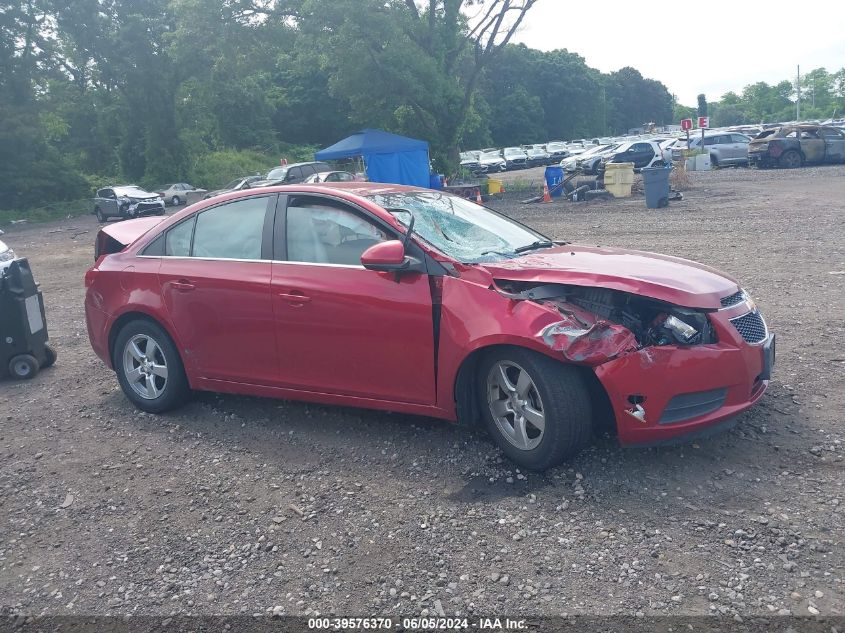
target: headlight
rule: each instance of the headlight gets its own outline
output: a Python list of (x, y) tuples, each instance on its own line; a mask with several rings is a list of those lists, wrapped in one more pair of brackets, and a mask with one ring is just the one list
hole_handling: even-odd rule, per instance
[(682, 340), (688, 342), (699, 334), (698, 330), (674, 316), (669, 315), (662, 325)]

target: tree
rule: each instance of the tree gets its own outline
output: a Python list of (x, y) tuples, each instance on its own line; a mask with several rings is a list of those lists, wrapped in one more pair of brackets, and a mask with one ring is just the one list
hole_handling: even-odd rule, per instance
[[(334, 96), (345, 96), (349, 101), (352, 119), (364, 125), (380, 125), (429, 139), (435, 156), (453, 169), (457, 166), (461, 140), (473, 115), (476, 93), (482, 74), (507, 44), (536, 0), (430, 0), (418, 3), (410, 0), (305, 0), (299, 20), (300, 28), (322, 47), (324, 54), (323, 68), (330, 74), (329, 86)], [(379, 91), (372, 91), (372, 77), (379, 77)]]
[(698, 108), (697, 107), (698, 112), (698, 116), (703, 117), (707, 117), (708, 110), (706, 98), (705, 94), (702, 93), (697, 96)]

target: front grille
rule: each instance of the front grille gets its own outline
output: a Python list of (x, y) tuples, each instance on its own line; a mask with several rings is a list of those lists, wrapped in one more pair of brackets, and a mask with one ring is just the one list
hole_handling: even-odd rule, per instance
[(745, 292), (743, 290), (739, 290), (739, 291), (729, 296), (723, 297), (720, 301), (722, 307), (725, 308), (731, 307), (738, 304), (743, 302), (746, 298)]
[(754, 344), (761, 343), (766, 339), (768, 334), (765, 322), (759, 312), (755, 310), (737, 318), (731, 319), (731, 322), (746, 342)]

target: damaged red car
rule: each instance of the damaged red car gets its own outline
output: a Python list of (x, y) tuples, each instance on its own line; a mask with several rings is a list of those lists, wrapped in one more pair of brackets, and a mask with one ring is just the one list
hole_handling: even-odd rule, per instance
[(95, 265), (86, 273), (86, 322), (93, 350), (113, 369), (127, 398), (145, 412), (163, 412), (181, 404), (196, 389), (388, 410), (436, 417), (465, 424), (483, 423), (506, 454), (522, 467), (543, 470), (571, 456), (587, 443), (594, 427), (613, 425), (622, 444), (645, 445), (717, 429), (761, 398), (767, 387), (775, 355), (774, 338), (750, 296), (727, 274), (690, 261), (659, 254), (558, 243), (490, 209), (438, 191), (372, 183), (333, 183), (238, 191), (196, 204), (168, 218), (142, 218), (104, 227), (96, 238)]

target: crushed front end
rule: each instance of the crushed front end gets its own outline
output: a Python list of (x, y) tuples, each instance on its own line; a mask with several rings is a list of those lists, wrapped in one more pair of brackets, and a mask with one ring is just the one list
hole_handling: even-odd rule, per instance
[(554, 284), (543, 285), (498, 281), (498, 290), (513, 298), (533, 301), (559, 311), (561, 320), (545, 327), (538, 335), (549, 348), (566, 362), (590, 366), (605, 389), (614, 414), (620, 442), (629, 445), (655, 444), (682, 436), (707, 432), (753, 405), (767, 389), (775, 354), (775, 339), (750, 297), (742, 289), (722, 298), (719, 306), (711, 309), (689, 308), (618, 290)]

